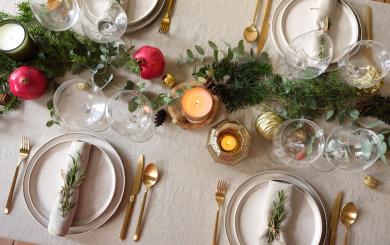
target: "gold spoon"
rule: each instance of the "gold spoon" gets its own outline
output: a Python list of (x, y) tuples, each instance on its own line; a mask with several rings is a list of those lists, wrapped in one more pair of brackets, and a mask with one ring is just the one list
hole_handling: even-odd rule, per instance
[(256, 4), (255, 11), (252, 21), (251, 25), (247, 26), (244, 30), (244, 39), (248, 42), (250, 43), (255, 41), (256, 40), (258, 36), (258, 32), (254, 24), (255, 24), (255, 22), (259, 8), (260, 0), (257, 0)]
[(142, 228), (142, 222), (145, 204), (146, 202), (148, 192), (151, 187), (156, 184), (156, 183), (158, 179), (158, 171), (156, 165), (152, 163), (149, 163), (144, 170), (142, 180), (144, 185), (146, 189), (145, 190), (141, 208), (137, 224), (135, 233), (133, 239), (134, 241), (138, 241), (140, 238), (140, 236)]
[(348, 245), (349, 243), (349, 228), (355, 221), (357, 217), (358, 211), (356, 205), (352, 202), (348, 202), (343, 208), (340, 214), (340, 219), (343, 224), (344, 224), (345, 228), (345, 236), (344, 245)]

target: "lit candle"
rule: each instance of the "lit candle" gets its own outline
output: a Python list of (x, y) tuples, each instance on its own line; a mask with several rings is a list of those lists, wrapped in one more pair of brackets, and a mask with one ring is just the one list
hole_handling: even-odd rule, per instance
[(190, 89), (186, 90), (181, 100), (182, 110), (183, 114), (187, 119), (189, 121), (193, 123), (200, 123), (208, 119), (209, 116), (212, 109), (213, 104), (213, 100), (211, 95), (206, 88), (199, 87), (195, 87)]
[(224, 151), (229, 152), (233, 151), (237, 149), (237, 139), (234, 135), (230, 134), (225, 134), (221, 136), (223, 137), (222, 138), (220, 144), (221, 147)]
[(33, 41), (29, 35), (26, 30), (22, 25), (15, 21), (7, 20), (9, 21), (4, 21), (0, 23), (0, 51), (11, 58), (15, 60), (24, 60), (29, 58), (35, 53), (36, 47)]

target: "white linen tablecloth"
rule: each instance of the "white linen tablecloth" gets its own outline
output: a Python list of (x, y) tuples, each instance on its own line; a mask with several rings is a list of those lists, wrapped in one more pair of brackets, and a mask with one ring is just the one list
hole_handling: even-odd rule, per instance
[[(248, 127), (254, 138), (249, 158), (233, 167), (215, 163), (209, 155), (205, 146), (208, 128), (192, 131), (186, 131), (170, 123), (158, 128), (154, 137), (147, 143), (137, 144), (110, 130), (97, 134), (110, 141), (120, 154), (125, 164), (127, 180), (126, 193), (118, 210), (104, 226), (92, 232), (82, 235), (72, 235), (61, 238), (50, 235), (29, 213), (23, 199), (22, 184), (24, 165), (19, 175), (12, 213), (8, 215), (0, 213), (0, 236), (42, 244), (130, 244), (134, 231), (141, 202), (136, 203), (127, 240), (121, 242), (118, 238), (129, 196), (130, 187), (138, 155), (142, 153), (146, 156), (146, 162), (154, 161), (161, 171), (161, 178), (152, 191), (146, 213), (142, 237), (138, 244), (157, 245), (202, 245), (211, 243), (216, 209), (214, 194), (218, 179), (224, 179), (230, 184), (225, 205), (237, 186), (250, 176), (263, 170), (280, 169), (291, 172), (308, 181), (319, 193), (328, 209), (332, 207), (337, 191), (345, 191), (344, 203), (351, 201), (355, 202), (359, 209), (359, 216), (350, 233), (351, 245), (389, 245), (389, 223), (390, 215), (388, 210), (390, 197), (390, 169), (379, 163), (363, 173), (349, 174), (338, 171), (327, 173), (321, 173), (312, 168), (293, 169), (273, 164), (267, 157), (267, 148), (270, 144), (256, 136), (254, 128), (254, 120), (259, 114), (258, 107), (227, 116), (232, 119), (238, 119)], [(177, 57), (195, 44), (207, 46), (207, 40), (213, 40), (222, 48), (223, 42), (236, 43), (242, 38), (242, 31), (249, 22), (253, 12), (255, 1), (231, 0), (214, 0), (184, 1), (178, 0), (175, 5), (171, 28), (167, 36), (158, 34), (160, 18), (149, 27), (137, 33), (128, 36), (139, 47), (143, 45), (151, 45), (159, 47), (165, 55), (168, 63), (167, 71), (172, 73), (180, 80), (191, 80), (191, 68), (177, 68), (176, 63)], [(32, 152), (36, 151), (38, 146), (48, 139), (62, 133), (58, 127), (46, 128), (45, 123), (49, 117), (45, 104), (52, 95), (52, 91), (36, 101), (22, 103), (18, 110), (0, 117), (0, 207), (5, 205), (16, 162), (21, 134), (29, 136), (33, 144)], [(352, 4), (358, 11), (364, 21), (363, 7), (367, 2), (373, 9), (373, 23), (374, 39), (380, 41), (390, 50), (390, 5), (371, 1), (353, 0)], [(376, 190), (371, 190), (363, 185), (363, 177), (367, 174), (371, 174), (379, 178), (380, 184)], [(15, 12), (14, 1), (0, 0), (0, 9)], [(269, 36), (265, 47), (276, 64), (278, 58)], [(337, 244), (343, 244), (344, 230), (340, 221), (339, 226)], [(222, 220), (221, 225), (220, 244), (228, 244)], [(147, 89), (154, 90), (161, 90), (158, 79), (153, 85), (149, 83)], [(222, 110), (214, 123), (227, 117)], [(337, 124), (322, 123), (328, 130)], [(390, 90), (390, 81), (387, 77), (385, 89)]]

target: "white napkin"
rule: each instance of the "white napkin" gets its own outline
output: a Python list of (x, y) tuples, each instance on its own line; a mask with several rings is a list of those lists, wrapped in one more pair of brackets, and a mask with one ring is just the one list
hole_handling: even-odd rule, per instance
[(318, 28), (323, 30), (325, 28), (324, 24), (325, 24), (324, 20), (327, 16), (330, 24), (333, 25), (335, 24), (335, 20), (333, 19), (337, 2), (339, 0), (318, 0), (318, 4), (316, 8), (311, 11), (315, 11), (319, 14), (316, 15), (316, 23), (318, 26)]
[[(291, 207), (291, 200), (293, 192), (293, 185), (291, 184), (275, 181), (269, 181), (268, 186), (267, 195), (265, 196), (264, 207), (260, 214), (262, 218), (262, 223), (261, 221), (262, 226), (259, 230), (261, 231), (259, 239), (259, 245), (286, 245), (286, 242), (283, 230), (287, 227), (288, 220), (291, 215), (292, 208)], [(282, 228), (280, 234), (279, 240), (275, 240), (269, 244), (266, 236), (268, 229), (268, 225), (269, 217), (272, 211), (274, 201), (278, 200), (278, 191), (283, 191), (285, 196), (288, 198), (284, 201), (284, 205), (286, 213), (286, 217), (282, 223)]]
[[(73, 221), (77, 207), (77, 205), (79, 194), (79, 187), (78, 187), (71, 190), (70, 202), (75, 204), (71, 211), (63, 217), (60, 209), (61, 205), (60, 203), (63, 199), (63, 194), (61, 190), (57, 198), (56, 202), (51, 211), (50, 218), (48, 226), (48, 230), (51, 234), (60, 236), (64, 236), (68, 233)], [(68, 152), (69, 156), (64, 159), (58, 159), (61, 160), (66, 160), (67, 164), (66, 168), (63, 173), (65, 178), (73, 164), (72, 157), (76, 160), (79, 159), (78, 164), (84, 173), (87, 167), (91, 145), (85, 142), (78, 141), (74, 141), (71, 145)]]

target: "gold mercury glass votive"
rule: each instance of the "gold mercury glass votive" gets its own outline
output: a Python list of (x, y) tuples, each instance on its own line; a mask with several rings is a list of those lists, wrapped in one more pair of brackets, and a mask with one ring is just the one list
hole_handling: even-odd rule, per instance
[[(251, 138), (245, 126), (237, 122), (226, 120), (224, 120), (219, 123), (215, 125), (211, 128), (209, 132), (206, 146), (212, 158), (217, 162), (218, 162), (230, 165), (235, 165), (240, 161), (244, 159), (249, 155), (249, 151), (251, 140)], [(229, 139), (228, 143), (226, 143), (226, 139)], [(235, 147), (230, 147), (232, 143)], [(227, 145), (221, 145), (224, 144), (229, 144)]]

